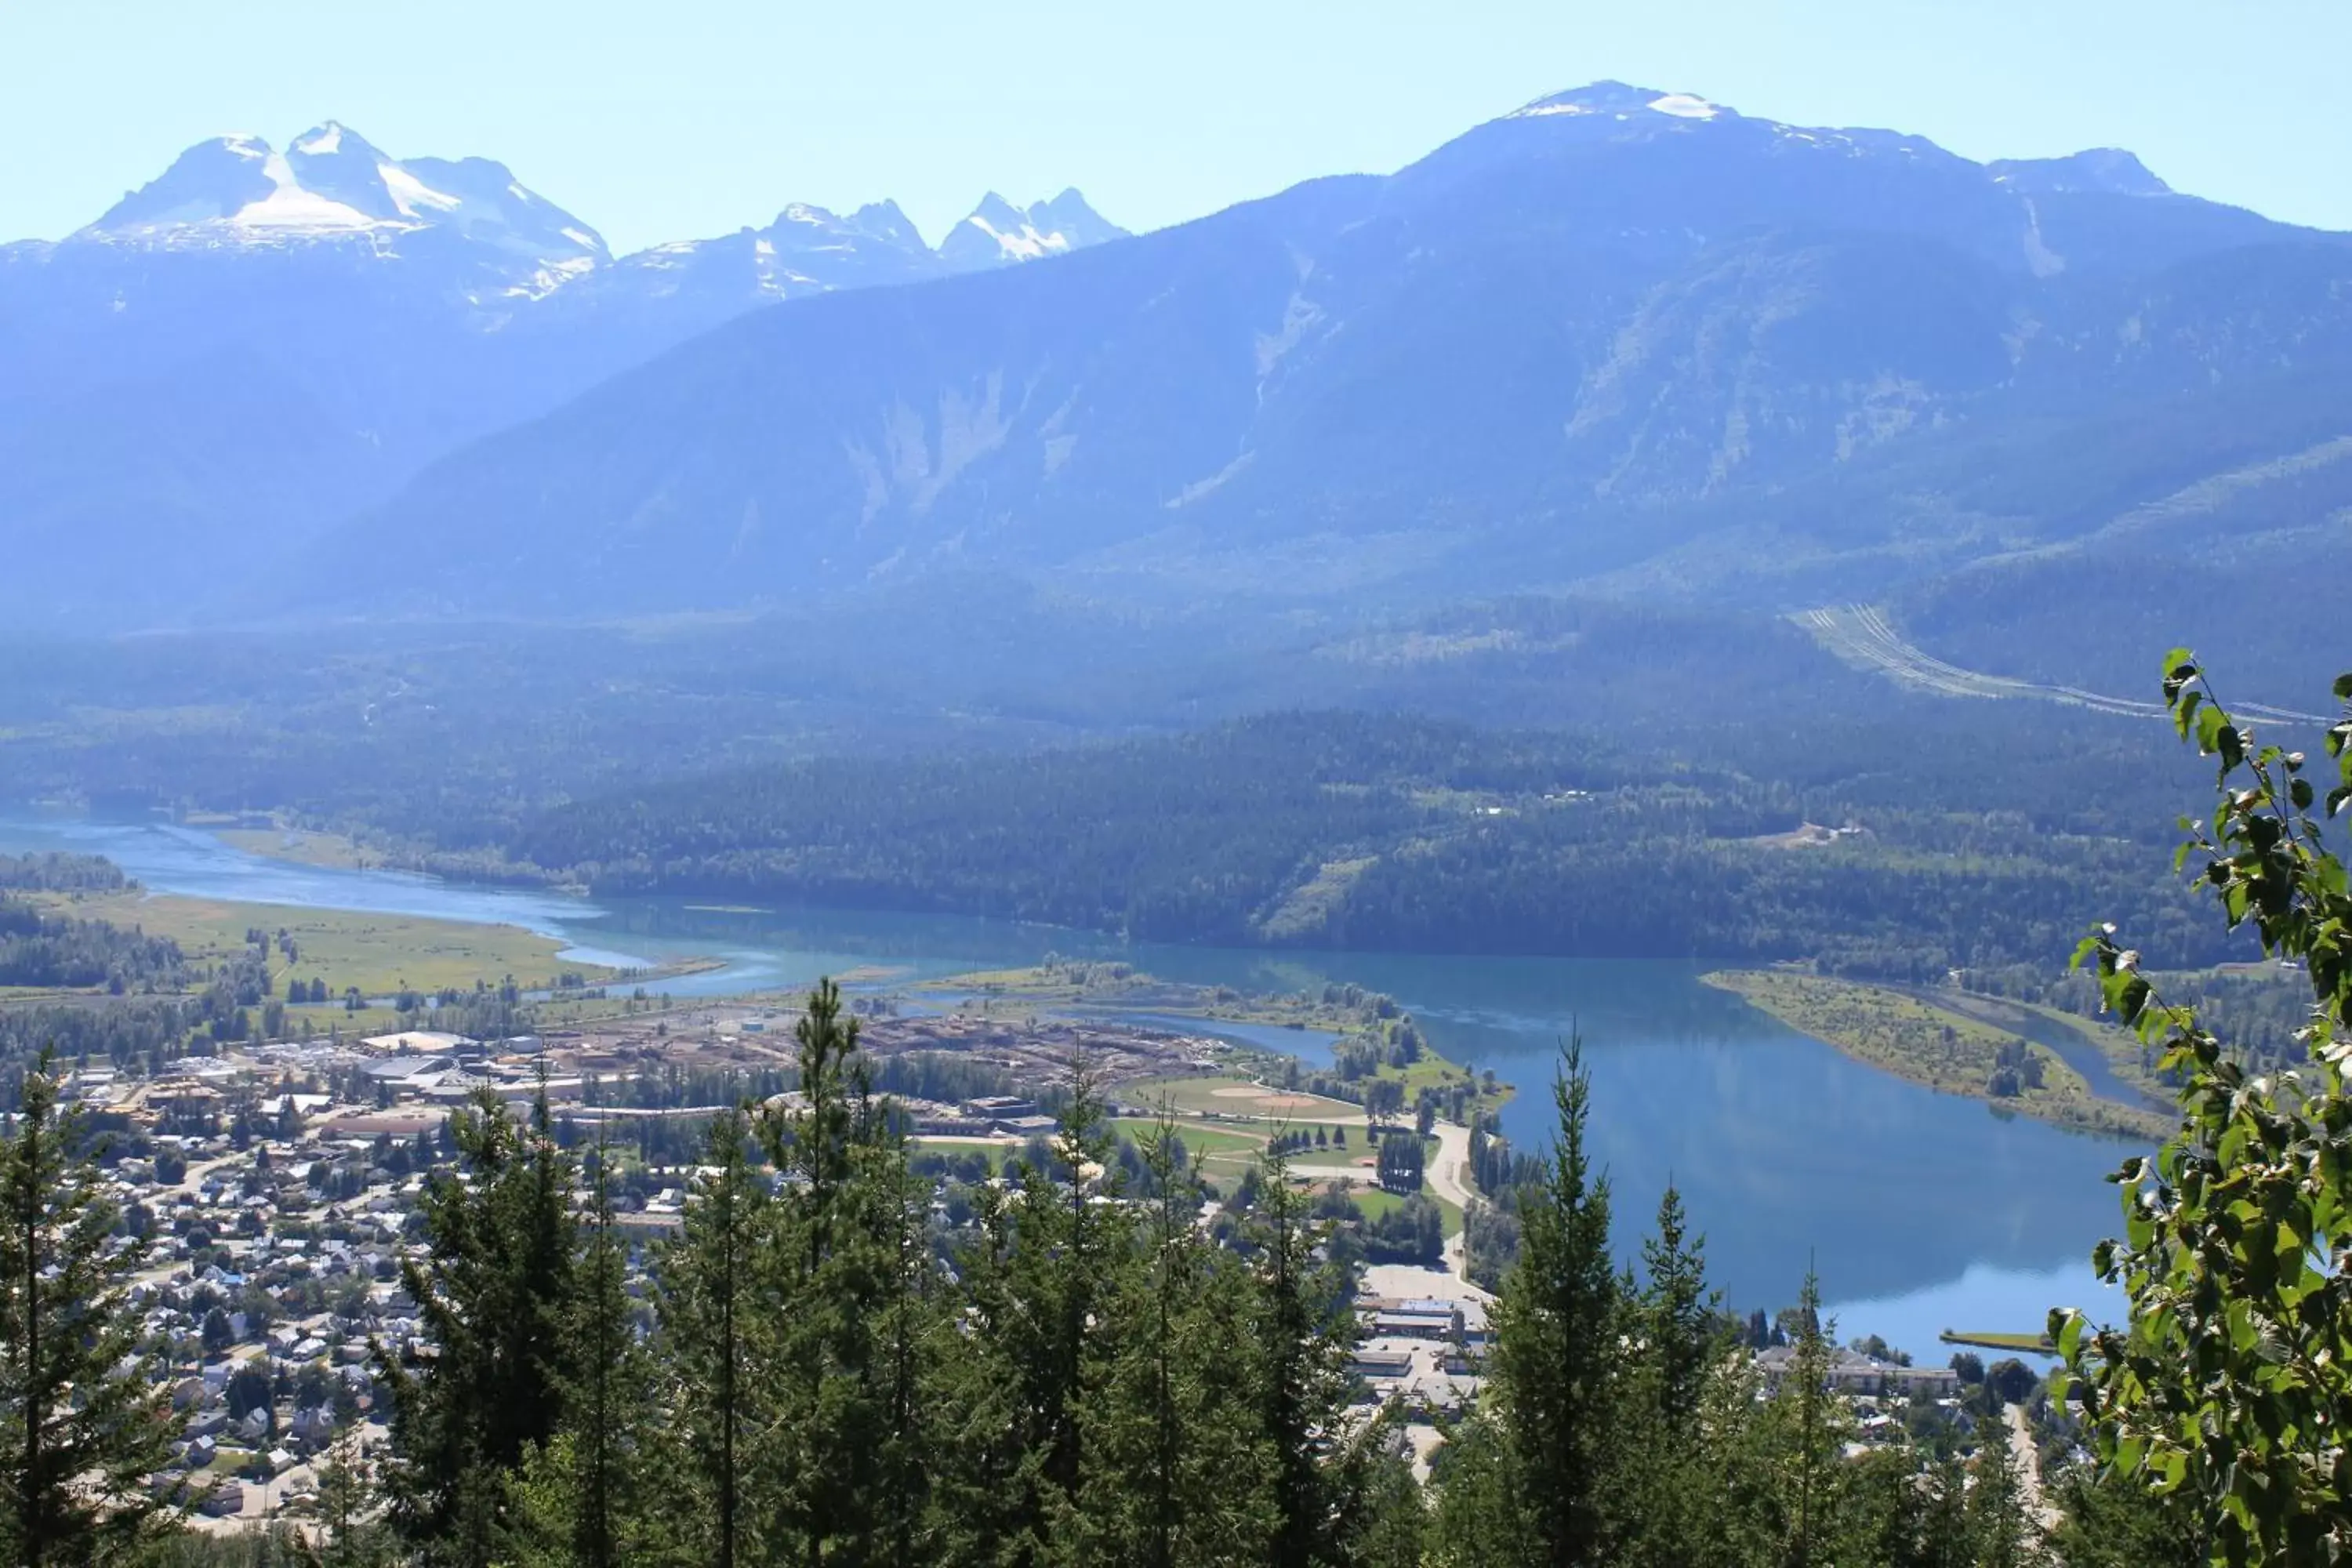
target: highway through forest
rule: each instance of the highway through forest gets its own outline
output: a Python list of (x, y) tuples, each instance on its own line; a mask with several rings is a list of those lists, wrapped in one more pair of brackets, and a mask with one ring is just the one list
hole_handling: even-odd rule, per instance
[[(1834, 655), (1851, 664), (1877, 670), (1902, 685), (1946, 696), (1998, 699), (2033, 699), (2128, 717), (2164, 718), (2168, 711), (2160, 702), (2116, 697), (2068, 685), (2037, 682), (1968, 669), (1950, 664), (1906, 641), (1874, 605), (1852, 605), (1801, 611), (1790, 617)], [(2256, 703), (2236, 703), (2230, 710), (2235, 717), (2294, 723), (2329, 724), (2326, 717)]]

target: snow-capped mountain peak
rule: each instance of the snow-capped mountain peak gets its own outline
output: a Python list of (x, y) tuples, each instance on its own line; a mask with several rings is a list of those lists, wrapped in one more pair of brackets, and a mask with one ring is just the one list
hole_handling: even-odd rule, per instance
[(587, 225), (522, 186), (504, 165), (487, 160), (394, 159), (346, 125), (329, 120), (294, 138), (282, 153), (259, 137), (240, 133), (188, 148), (157, 180), (126, 196), (76, 239), (176, 248), (228, 248), (363, 240), (378, 253), (395, 253), (403, 244), (434, 244), (446, 237), (477, 249), (500, 283), (488, 293), (540, 295), (609, 258), (602, 238)]
[(295, 141), (289, 149), (290, 153), (310, 157), (332, 155), (339, 151), (344, 130), (341, 123), (331, 120), (320, 124)]
[(160, 177), (124, 197), (87, 231), (114, 235), (136, 235), (229, 219), (247, 207), (269, 199), (279, 187), (279, 176), (290, 179), (269, 143), (249, 134), (232, 134), (201, 142), (184, 151)]
[(1020, 209), (995, 192), (989, 192), (971, 213), (949, 232), (939, 247), (940, 257), (957, 268), (972, 268), (1037, 259), (1126, 236), (1127, 232), (1099, 216), (1074, 187), (1051, 199)]
[(1708, 121), (1721, 118), (1738, 119), (1737, 112), (1696, 95), (1633, 86), (1616, 81), (1601, 81), (1535, 100), (1505, 118), (1517, 120), (1558, 118), (1593, 119), (1622, 122), (1657, 115), (1670, 121)]

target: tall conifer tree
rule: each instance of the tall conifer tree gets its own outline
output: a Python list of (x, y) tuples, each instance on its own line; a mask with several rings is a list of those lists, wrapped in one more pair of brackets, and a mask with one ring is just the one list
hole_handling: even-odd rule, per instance
[(1341, 1544), (1357, 1526), (1374, 1461), (1390, 1434), (1382, 1422), (1349, 1434), (1346, 1416), (1353, 1388), (1348, 1366), (1360, 1332), (1345, 1270), (1318, 1257), (1326, 1230), (1311, 1219), (1309, 1199), (1290, 1182), (1286, 1156), (1272, 1144), (1261, 1161), (1260, 1200), (1243, 1235), (1255, 1255), (1257, 1363), (1261, 1383), (1261, 1408), (1273, 1481), (1273, 1530), (1266, 1554), (1274, 1568), (1301, 1568), (1339, 1560)]
[(1071, 1562), (1119, 1562), (1150, 1568), (1245, 1561), (1268, 1531), (1266, 1451), (1254, 1423), (1234, 1419), (1234, 1406), (1245, 1394), (1250, 1348), (1243, 1315), (1230, 1310), (1244, 1283), (1231, 1255), (1213, 1246), (1198, 1226), (1202, 1193), (1196, 1167), (1183, 1160), (1174, 1124), (1164, 1116), (1141, 1142), (1142, 1215), (1131, 1250), (1116, 1263), (1100, 1313), (1107, 1344), (1102, 1373), (1079, 1396), (1079, 1424), (1089, 1462), (1060, 1548)]
[(520, 1563), (571, 1568), (611, 1568), (646, 1561), (656, 1542), (674, 1534), (666, 1522), (646, 1518), (652, 1381), (626, 1291), (627, 1248), (614, 1220), (609, 1147), (599, 1139), (589, 1183), (589, 1225), (565, 1325), (570, 1349), (562, 1417), (554, 1439), (530, 1452), (518, 1490), (522, 1502), (509, 1552)]
[(858, 1022), (845, 1014), (838, 987), (827, 979), (813, 993), (796, 1033), (800, 1080), (797, 1105), (762, 1117), (760, 1136), (787, 1184), (777, 1205), (773, 1384), (780, 1406), (765, 1435), (763, 1494), (772, 1523), (770, 1550), (814, 1565), (838, 1555), (860, 1562), (908, 1560), (916, 1555), (925, 1521), (921, 1391), (930, 1337), (925, 1317), (933, 1308), (928, 1253), (919, 1243), (921, 1208), (908, 1184), (904, 1151), (858, 1053)]
[(1578, 1040), (1570, 1041), (1553, 1087), (1558, 1125), (1550, 1161), (1542, 1181), (1521, 1194), (1521, 1254), (1497, 1304), (1489, 1388), (1528, 1518), (1531, 1560), (1544, 1568), (1589, 1568), (1610, 1561), (1608, 1468), (1617, 1450), (1615, 1370), (1621, 1318), (1620, 1287), (1610, 1253), (1610, 1196), (1607, 1178), (1593, 1173), (1586, 1144), (1591, 1088)]
[(393, 1391), (394, 1463), (388, 1477), (394, 1521), (425, 1564), (478, 1568), (497, 1559), (508, 1524), (507, 1489), (529, 1449), (555, 1436), (564, 1409), (576, 1241), (572, 1161), (555, 1144), (543, 1088), (525, 1125), (518, 1125), (503, 1102), (487, 1089), (448, 1124), (466, 1179), (446, 1168), (433, 1173), (420, 1205), (427, 1238), (426, 1257), (403, 1260), (404, 1281), (416, 1301), (434, 1350), (415, 1367), (380, 1346), (378, 1358)]
[(24, 1076), (14, 1132), (0, 1142), (0, 1484), (6, 1513), (0, 1521), (9, 1561), (33, 1568), (116, 1561), (151, 1529), (159, 1508), (146, 1483), (169, 1458), (163, 1384), (134, 1354), (141, 1325), (125, 1292), (140, 1253), (136, 1238), (116, 1245), (117, 1211), (101, 1192), (79, 1116), (61, 1109), (47, 1056)]
[(1706, 1285), (1703, 1240), (1689, 1235), (1679, 1193), (1670, 1182), (1662, 1197), (1654, 1231), (1643, 1243), (1643, 1277), (1637, 1287), (1629, 1283), (1625, 1359), (1617, 1402), (1619, 1449), (1612, 1465), (1612, 1530), (1624, 1568), (1682, 1568), (1699, 1560), (1708, 1509), (1706, 1445), (1725, 1436), (1719, 1422), (1712, 1435), (1702, 1424), (1710, 1382), (1727, 1349), (1717, 1327), (1717, 1302)]
[(713, 1119), (704, 1153), (705, 1167), (689, 1191), (679, 1237), (663, 1249), (658, 1261), (662, 1339), (672, 1415), (671, 1444), (678, 1453), (686, 1495), (696, 1505), (677, 1522), (696, 1559), (718, 1568), (735, 1568), (745, 1556), (749, 1522), (742, 1498), (750, 1439), (759, 1426), (759, 1366), (753, 1349), (761, 1326), (771, 1316), (761, 1268), (770, 1216), (767, 1190), (747, 1156), (751, 1125), (741, 1111), (729, 1110)]

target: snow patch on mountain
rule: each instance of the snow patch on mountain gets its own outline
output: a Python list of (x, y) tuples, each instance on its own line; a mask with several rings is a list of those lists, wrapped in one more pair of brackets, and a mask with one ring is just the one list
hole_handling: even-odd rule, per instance
[(503, 165), (488, 160), (393, 159), (341, 123), (331, 120), (297, 136), (282, 153), (258, 137), (240, 134), (197, 144), (181, 154), (163, 175), (121, 201), (68, 241), (173, 249), (277, 248), (362, 242), (377, 257), (398, 256), (403, 245), (432, 234), (457, 240), (460, 249), (434, 251), (474, 271), (460, 288), (477, 300), (498, 296), (539, 297), (610, 259), (594, 229), (521, 185)]
[(1073, 187), (1054, 197), (1020, 209), (993, 191), (987, 194), (976, 208), (942, 239), (938, 254), (952, 267), (968, 269), (1040, 259), (1125, 236), (1128, 232), (1102, 218)]
[(257, 230), (337, 234), (363, 231), (375, 226), (379, 220), (351, 205), (303, 187), (285, 156), (273, 152), (266, 156), (262, 170), (274, 187), (268, 195), (237, 208), (224, 220), (232, 227)]
[(379, 174), (396, 208), (404, 217), (430, 221), (426, 215), (446, 213), (457, 209), (461, 204), (460, 199), (431, 188), (409, 171), (395, 163), (386, 163), (379, 165)]
[(1646, 106), (1652, 111), (1676, 118), (1706, 121), (1715, 119), (1724, 111), (1719, 107), (1702, 98), (1688, 94), (1671, 93), (1663, 95), (1650, 101)]
[(1738, 119), (1735, 112), (1696, 95), (1639, 87), (1614, 81), (1600, 81), (1537, 100), (1507, 115), (1506, 119), (1574, 118), (1603, 118), (1618, 122), (1635, 121), (1648, 113), (1673, 120), (1708, 121), (1719, 118)]

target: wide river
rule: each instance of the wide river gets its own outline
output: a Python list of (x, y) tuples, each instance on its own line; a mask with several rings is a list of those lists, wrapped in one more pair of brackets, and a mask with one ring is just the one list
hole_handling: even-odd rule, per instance
[(64, 849), (107, 854), (152, 892), (511, 923), (562, 939), (579, 960), (644, 965), (693, 954), (723, 957), (726, 968), (658, 987), (682, 996), (795, 985), (855, 967), (885, 967), (909, 980), (1034, 962), (1047, 952), (1119, 957), (1168, 978), (1284, 991), (1348, 981), (1396, 996), (1444, 1053), (1520, 1086), (1505, 1127), (1523, 1148), (1540, 1147), (1553, 1121), (1549, 1088), (1561, 1041), (1580, 1033), (1593, 1079), (1593, 1141), (1610, 1178), (1621, 1246), (1633, 1249), (1670, 1178), (1706, 1235), (1710, 1274), (1739, 1310), (1790, 1304), (1811, 1259), (1844, 1335), (1876, 1332), (1924, 1360), (1941, 1361), (1940, 1329), (2034, 1331), (2054, 1303), (2116, 1310), (2086, 1266), (2093, 1242), (2120, 1227), (2116, 1190), (2102, 1180), (2128, 1147), (1998, 1114), (1982, 1103), (1926, 1090), (1865, 1067), (1699, 981), (1691, 963), (1221, 949), (1129, 943), (1066, 929), (956, 917), (793, 908), (743, 913), (656, 898), (588, 900), (394, 873), (325, 870), (251, 856), (198, 830), (149, 824), (111, 824), (19, 813), (0, 816), (0, 850)]

